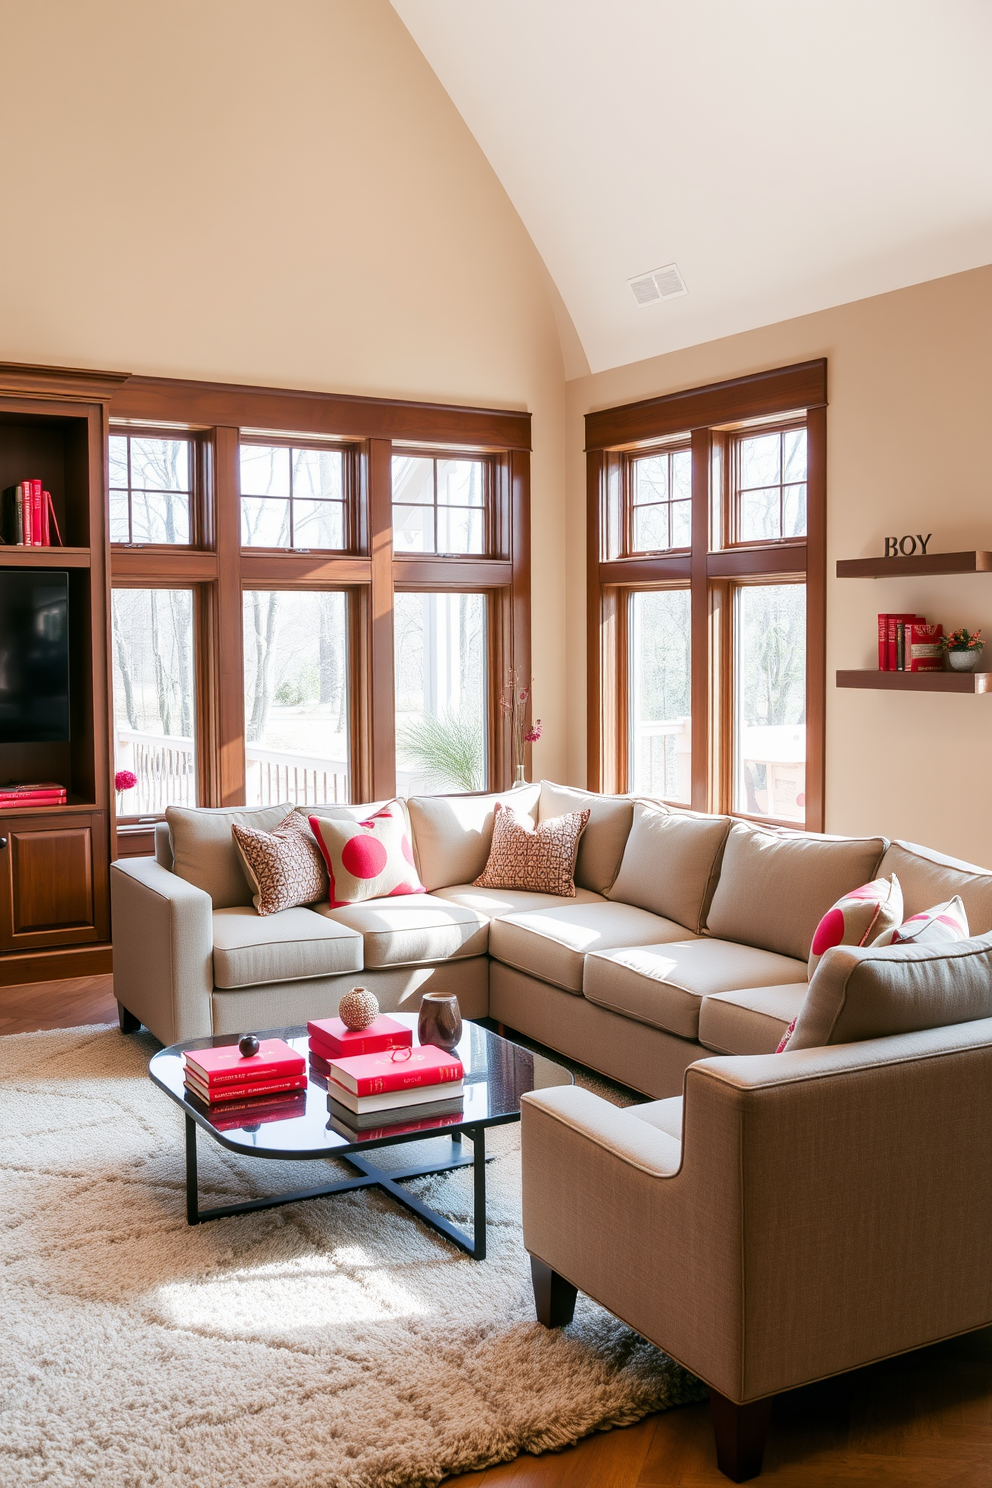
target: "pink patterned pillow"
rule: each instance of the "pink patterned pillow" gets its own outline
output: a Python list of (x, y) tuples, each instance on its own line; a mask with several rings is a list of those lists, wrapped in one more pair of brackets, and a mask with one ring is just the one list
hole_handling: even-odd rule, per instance
[(882, 933), (872, 942), (873, 946), (943, 942), (968, 939), (970, 933), (966, 913), (960, 897), (955, 897), (923, 912), (913, 915), (896, 927)]
[(590, 816), (590, 808), (551, 818), (534, 827), (507, 805), (497, 800), (494, 806), (493, 836), (488, 860), (484, 871), (474, 882), (475, 886), (499, 889), (520, 889), (575, 898), (574, 871), (579, 841)]
[(308, 819), (327, 868), (330, 882), (329, 901), (331, 908), (340, 907), (374, 898), (426, 893), (416, 869), (407, 814), (403, 803), (397, 800), (389, 803), (363, 822), (347, 818), (326, 818), (314, 815)]
[(890, 879), (879, 878), (842, 896), (821, 919), (813, 935), (808, 962), (808, 979), (812, 978), (815, 969), (826, 950), (840, 944), (863, 946), (874, 943), (879, 935), (898, 926), (903, 917), (903, 895), (897, 878), (893, 875)]

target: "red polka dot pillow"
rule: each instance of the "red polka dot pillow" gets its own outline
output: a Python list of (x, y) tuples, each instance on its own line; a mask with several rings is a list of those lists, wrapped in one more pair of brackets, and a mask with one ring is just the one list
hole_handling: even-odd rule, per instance
[(896, 926), (882, 933), (871, 943), (875, 946), (944, 942), (968, 939), (970, 934), (966, 913), (961, 898), (955, 897), (925, 911), (915, 914)]
[(333, 908), (383, 897), (426, 893), (415, 866), (409, 822), (405, 806), (398, 800), (390, 803), (362, 822), (344, 818), (330, 819), (312, 815), (308, 819), (327, 868), (329, 879), (329, 904)]
[(810, 980), (822, 956), (828, 949), (838, 945), (866, 946), (876, 942), (879, 935), (899, 927), (903, 914), (903, 895), (897, 878), (893, 874), (891, 878), (879, 878), (842, 896), (821, 919), (813, 935), (808, 962), (808, 976)]

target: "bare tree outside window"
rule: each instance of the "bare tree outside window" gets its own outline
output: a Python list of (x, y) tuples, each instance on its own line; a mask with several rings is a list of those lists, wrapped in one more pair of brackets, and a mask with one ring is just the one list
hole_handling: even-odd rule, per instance
[(736, 636), (735, 657), (734, 809), (754, 815), (801, 823), (805, 817), (806, 691), (806, 590), (803, 584), (750, 584), (737, 588), (734, 619)]
[(111, 434), (109, 441), (109, 481), (110, 539), (111, 543), (187, 545), (191, 542), (192, 461), (190, 440), (182, 439)]
[(191, 589), (115, 589), (112, 593), (112, 637), (114, 678), (115, 770), (129, 770), (139, 779), (136, 787), (125, 794), (121, 807), (126, 815), (156, 814), (171, 804), (196, 804), (193, 601)]

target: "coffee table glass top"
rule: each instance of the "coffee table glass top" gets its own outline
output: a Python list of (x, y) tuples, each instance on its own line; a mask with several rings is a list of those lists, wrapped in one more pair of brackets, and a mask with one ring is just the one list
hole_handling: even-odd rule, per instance
[[(223, 1103), (208, 1107), (184, 1088), (183, 1052), (238, 1043), (238, 1035), (222, 1035), (171, 1046), (154, 1055), (149, 1064), (150, 1078), (182, 1107), (185, 1113), (228, 1149), (266, 1157), (323, 1157), (339, 1150), (418, 1140), (466, 1128), (501, 1124), (519, 1118), (521, 1095), (532, 1090), (574, 1083), (569, 1070), (476, 1024), (466, 1021), (457, 1052), (465, 1068), (462, 1109), (439, 1115), (420, 1115), (415, 1107), (400, 1121), (388, 1110), (375, 1125), (358, 1130), (348, 1125), (348, 1113), (336, 1103), (329, 1105), (325, 1065), (310, 1054), (307, 1030), (301, 1026), (263, 1031), (266, 1037), (281, 1037), (309, 1060), (307, 1090), (254, 1098), (250, 1110), (226, 1111)], [(389, 1016), (412, 1027), (416, 1044), (417, 1015), (389, 1012)]]

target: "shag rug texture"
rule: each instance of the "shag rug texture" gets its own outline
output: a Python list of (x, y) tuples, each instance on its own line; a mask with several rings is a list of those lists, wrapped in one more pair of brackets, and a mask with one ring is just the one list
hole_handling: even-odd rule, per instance
[[(189, 1227), (185, 1222), (182, 1114), (146, 1077), (154, 1040), (101, 1026), (0, 1038), (0, 1160), (3, 1169), (2, 1370), (5, 1407), (0, 1421), (0, 1480), (6, 1488), (154, 1488), (387, 1488), (437, 1484), (446, 1475), (572, 1444), (583, 1436), (704, 1395), (701, 1383), (586, 1298), (580, 1297), (573, 1326), (555, 1333), (536, 1324), (520, 1225), (519, 1126), (489, 1132), (489, 1259), (476, 1263), (375, 1189)], [(202, 1201), (222, 1203), (331, 1180), (327, 1166), (352, 1174), (343, 1164), (282, 1164), (232, 1155), (202, 1136), (198, 1141)], [(430, 1205), (468, 1226), (471, 1196), (469, 1170), (415, 1182)], [(396, 1166), (416, 1161), (420, 1144), (402, 1148)]]

